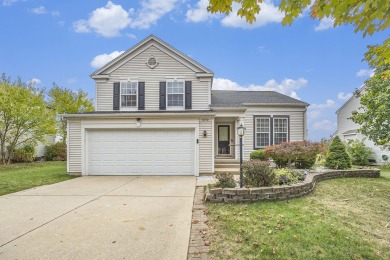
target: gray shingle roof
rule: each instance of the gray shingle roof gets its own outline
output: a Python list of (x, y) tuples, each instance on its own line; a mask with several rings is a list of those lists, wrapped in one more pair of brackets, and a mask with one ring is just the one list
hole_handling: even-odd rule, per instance
[(211, 103), (211, 107), (243, 107), (245, 103), (258, 104), (289, 104), (307, 106), (310, 104), (304, 102), (279, 93), (274, 91), (241, 91), (219, 90), (212, 90)]

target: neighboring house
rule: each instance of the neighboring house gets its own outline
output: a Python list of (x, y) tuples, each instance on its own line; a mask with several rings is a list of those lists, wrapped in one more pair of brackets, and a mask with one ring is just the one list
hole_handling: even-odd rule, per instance
[(39, 159), (45, 155), (46, 147), (47, 146), (55, 143), (56, 136), (54, 135), (45, 135), (45, 142), (38, 142), (36, 146), (35, 147), (35, 156), (38, 160)]
[(237, 164), (239, 156), (239, 139), (236, 133), (237, 128), (241, 123), (247, 128), (243, 139), (244, 147), (244, 159), (249, 159), (250, 152), (256, 149), (285, 141), (306, 140), (306, 112), (308, 104), (273, 91), (230, 91), (212, 90), (213, 72), (155, 36), (151, 35), (122, 54), (91, 75), (96, 83), (96, 111), (87, 113), (64, 115), (68, 123), (68, 172), (72, 174), (93, 175), (187, 175), (214, 174), (217, 162)]
[[(371, 148), (374, 154), (372, 159), (374, 159), (376, 164), (383, 164), (382, 155), (386, 155), (390, 157), (390, 153), (387, 149), (383, 150), (373, 142), (363, 135), (358, 132), (360, 125), (356, 124), (350, 119), (352, 116), (352, 111), (356, 111), (359, 110), (360, 104), (360, 97), (354, 95), (336, 111), (337, 119), (337, 132), (334, 134), (339, 136), (342, 141), (346, 142), (349, 140), (357, 139), (363, 142), (367, 147)], [(364, 94), (365, 86), (363, 86), (359, 91), (359, 93)]]

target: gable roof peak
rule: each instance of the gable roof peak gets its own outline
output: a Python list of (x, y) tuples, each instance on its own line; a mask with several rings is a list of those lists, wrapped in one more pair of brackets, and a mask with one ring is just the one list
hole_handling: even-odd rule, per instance
[(153, 34), (151, 34), (133, 46), (117, 57), (109, 62), (105, 65), (94, 72), (90, 75), (93, 78), (114, 65), (124, 59), (132, 53), (134, 52), (142, 46), (153, 40), (164, 47), (177, 56), (189, 63), (200, 70), (205, 73), (212, 74), (213, 76), (213, 72), (193, 59), (191, 58), (187, 55), (183, 53)]

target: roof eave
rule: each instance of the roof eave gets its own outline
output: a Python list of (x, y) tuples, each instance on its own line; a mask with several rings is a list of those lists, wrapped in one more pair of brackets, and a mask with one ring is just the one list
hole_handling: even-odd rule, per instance
[(248, 106), (287, 106), (302, 107), (306, 107), (310, 106), (310, 104), (303, 102), (301, 103), (243, 103), (243, 105)]
[(149, 117), (154, 117), (158, 118), (165, 117), (190, 117), (209, 116), (213, 116), (217, 115), (213, 112), (208, 112), (186, 113), (177, 113), (173, 112), (161, 113), (155, 113), (151, 112), (147, 113), (117, 113), (114, 112), (110, 113), (101, 113), (79, 114), (61, 114), (60, 117), (64, 119), (91, 118), (91, 119), (96, 118), (127, 118), (131, 117), (132, 118)]
[(248, 109), (245, 107), (215, 107), (211, 106), (211, 109), (214, 111), (245, 111)]

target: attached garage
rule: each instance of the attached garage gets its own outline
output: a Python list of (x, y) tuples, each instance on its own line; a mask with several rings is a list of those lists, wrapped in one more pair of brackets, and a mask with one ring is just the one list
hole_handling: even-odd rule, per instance
[(86, 171), (87, 175), (195, 175), (195, 167), (196, 155), (195, 151), (196, 145), (195, 133), (194, 129), (147, 129), (86, 129), (86, 145), (85, 149), (86, 155)]

